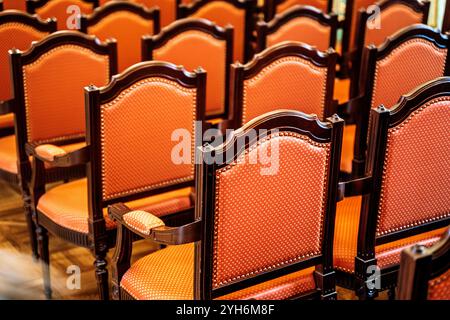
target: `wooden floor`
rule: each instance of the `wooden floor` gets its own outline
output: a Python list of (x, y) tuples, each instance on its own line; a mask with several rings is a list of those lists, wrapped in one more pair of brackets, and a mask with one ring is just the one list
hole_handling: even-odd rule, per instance
[[(20, 195), (7, 184), (0, 182), (0, 299), (44, 299), (40, 264), (32, 261), (28, 235)], [(53, 299), (97, 299), (96, 283), (94, 274), (93, 259), (89, 250), (74, 246), (57, 238), (50, 236), (51, 268), (51, 274), (53, 294)], [(68, 290), (66, 284), (69, 275), (65, 271), (72, 265), (79, 266), (81, 273), (81, 289)], [(133, 254), (133, 261), (154, 250), (156, 246), (144, 241), (140, 241), (134, 245)], [(338, 287), (338, 299), (355, 299), (352, 292)], [(110, 252), (108, 256), (110, 261), (113, 252)], [(382, 294), (381, 298), (386, 297)]]

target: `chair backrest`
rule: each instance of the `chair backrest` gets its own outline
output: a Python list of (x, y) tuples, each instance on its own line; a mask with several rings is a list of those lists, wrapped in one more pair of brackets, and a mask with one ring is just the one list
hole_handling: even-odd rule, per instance
[(221, 116), (225, 117), (228, 113), (229, 85), (229, 67), (232, 62), (233, 48), (233, 31), (232, 27), (222, 28), (205, 19), (194, 19), (189, 18), (179, 20), (167, 27), (163, 29), (161, 33), (152, 37), (145, 37), (143, 40), (143, 60), (156, 60), (172, 62), (179, 65), (183, 65), (187, 70), (192, 71), (200, 67), (207, 72), (206, 103), (206, 112), (208, 116), (215, 117)]
[(110, 77), (115, 74), (117, 66), (116, 57), (116, 46), (114, 42), (102, 43), (94, 37), (74, 31), (60, 31), (49, 36), (39, 42), (33, 43), (30, 50), (24, 53), (17, 50), (11, 51), (12, 70), (15, 102), (16, 130), (19, 156), (21, 160), (26, 159), (25, 150), (25, 143), (58, 143), (58, 141), (74, 139), (84, 137), (85, 131), (84, 98), (83, 87), (90, 84), (105, 85), (109, 82)]
[(364, 160), (365, 156), (368, 126), (370, 117), (370, 108), (376, 108), (382, 104), (388, 108), (392, 107), (402, 95), (407, 93), (422, 84), (435, 78), (450, 74), (450, 62), (449, 55), (450, 41), (449, 37), (425, 25), (415, 25), (404, 29), (394, 35), (378, 48), (372, 45), (365, 48), (363, 54), (363, 58), (361, 66), (360, 85), (364, 92), (364, 101), (362, 105), (368, 107), (359, 109), (360, 119), (357, 123), (357, 138), (354, 151), (355, 158)]
[[(343, 121), (335, 116), (322, 123), (314, 116), (291, 110), (281, 110), (260, 116), (232, 134), (227, 142), (215, 148), (203, 148), (203, 159), (197, 170), (197, 203), (196, 218), (203, 221), (202, 242), (198, 243), (196, 253), (202, 262), (195, 266), (203, 272), (197, 281), (203, 299), (210, 299), (301, 269), (321, 265), (323, 274), (332, 273), (332, 244), (334, 223)], [(262, 160), (261, 154), (273, 156), (272, 161)], [(334, 287), (322, 288), (325, 292), (334, 291)]]
[(311, 6), (315, 8), (324, 13), (328, 13), (332, 11), (333, 1), (327, 0), (265, 0), (263, 6), (264, 20), (269, 21), (273, 19), (276, 14), (279, 14), (297, 5)]
[(133, 2), (144, 5), (148, 8), (159, 7), (160, 11), (160, 17), (161, 27), (167, 26), (176, 20), (177, 8), (183, 2), (180, 0), (130, 0)]
[(79, 28), (79, 23), (72, 23), (78, 20), (77, 14), (90, 14), (98, 5), (98, 0), (26, 0), (27, 12), (31, 14), (37, 14), (42, 18), (56, 18), (58, 26), (58, 30), (77, 29)]
[(0, 97), (0, 101), (6, 101), (13, 98), (10, 68), (9, 55), (8, 50), (15, 48), (21, 50), (26, 50), (30, 47), (32, 42), (40, 40), (56, 30), (56, 22), (53, 20), (44, 21), (35, 16), (30, 15), (24, 12), (12, 12), (0, 12)]
[(318, 115), (319, 119), (323, 120), (334, 113), (333, 92), (337, 54), (332, 48), (323, 53), (305, 44), (294, 42), (285, 42), (267, 49), (256, 55), (247, 65), (233, 64), (231, 68), (231, 89), (232, 95), (230, 103), (234, 125), (237, 128), (259, 115), (278, 109), (292, 109)]
[(311, 6), (305, 6), (297, 5), (280, 14), (276, 15), (274, 19), (268, 22), (260, 21), (257, 24), (257, 53), (268, 47), (284, 41), (299, 41), (316, 47), (318, 50), (325, 51), (330, 47), (335, 47), (338, 22), (337, 15), (333, 13), (327, 14)]
[[(201, 69), (193, 73), (186, 71), (183, 67), (164, 62), (150, 61), (134, 65), (121, 74), (115, 76), (109, 85), (100, 89), (93, 86), (86, 88), (87, 142), (90, 152), (90, 164), (88, 168), (89, 194), (93, 197), (91, 211), (101, 217), (101, 208), (111, 203), (127, 201), (193, 184), (194, 174), (194, 162), (193, 156), (196, 144), (196, 137), (203, 135), (197, 121), (204, 121), (205, 92), (206, 74)], [(173, 158), (181, 135), (187, 153), (185, 161), (181, 162)]]
[(10, 9), (19, 10), (25, 12), (26, 12), (26, 0), (2, 0), (3, 9), (1, 10), (12, 10)]
[(436, 79), (424, 84), (411, 93), (401, 98), (399, 103), (389, 109), (382, 106), (371, 110), (371, 126), (366, 173), (372, 175), (372, 192), (363, 198), (358, 243), (358, 252), (374, 252), (374, 246), (400, 239), (431, 230), (438, 229), (450, 224), (450, 199), (448, 195), (448, 186), (450, 182), (450, 137), (448, 127), (448, 120), (450, 116), (450, 77)]
[(222, 27), (224, 27), (229, 24), (234, 27), (234, 48), (233, 61), (238, 60), (242, 62), (246, 62), (251, 58), (252, 52), (251, 42), (252, 40), (252, 34), (255, 24), (255, 16), (256, 0), (199, 0), (189, 4), (180, 4), (177, 18), (184, 18), (188, 17), (195, 18), (204, 18), (209, 20)]
[(148, 9), (143, 6), (131, 2), (117, 1), (112, 1), (96, 9), (92, 15), (82, 17), (80, 22), (82, 31), (95, 36), (104, 41), (109, 38), (113, 38), (117, 40), (118, 52), (118, 59), (119, 73), (132, 65), (141, 61), (141, 38), (145, 35), (159, 33), (160, 28), (159, 15), (159, 9), (155, 8)]
[[(365, 10), (359, 12), (358, 23), (355, 39), (355, 47), (362, 48), (365, 46), (372, 44), (379, 46), (390, 36), (404, 28), (416, 24), (427, 24), (430, 3), (428, 1), (414, 0), (382, 0), (376, 4), (380, 10), (376, 15), (373, 11)], [(375, 24), (380, 23), (380, 25)]]
[(450, 229), (449, 227), (441, 240), (430, 248), (420, 245), (416, 245), (403, 251), (401, 256), (401, 260), (397, 287), (398, 289), (397, 298), (400, 300), (450, 300)]

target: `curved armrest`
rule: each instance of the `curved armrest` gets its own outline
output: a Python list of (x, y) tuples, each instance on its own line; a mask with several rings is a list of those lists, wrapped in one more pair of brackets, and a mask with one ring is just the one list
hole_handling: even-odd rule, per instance
[(159, 218), (148, 212), (140, 210), (132, 210), (122, 203), (119, 203), (108, 207), (109, 216), (118, 222), (134, 233), (135, 233), (146, 239), (151, 239), (156, 242), (167, 245), (175, 245), (194, 242), (200, 240), (201, 221), (197, 221), (178, 227), (169, 227)]
[(44, 162), (50, 163), (52, 165), (56, 167), (68, 167), (77, 165), (86, 164), (89, 160), (88, 146), (86, 146), (72, 152), (68, 152), (61, 148), (61, 147), (49, 144), (44, 144), (33, 147), (29, 147), (32, 149), (31, 154), (38, 159)]
[(0, 115), (4, 115), (13, 112), (12, 101), (13, 100), (8, 100), (6, 101), (0, 101)]

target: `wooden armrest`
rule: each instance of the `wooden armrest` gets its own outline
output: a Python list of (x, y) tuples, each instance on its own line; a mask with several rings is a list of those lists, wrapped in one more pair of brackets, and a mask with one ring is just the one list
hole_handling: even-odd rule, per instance
[(36, 146), (28, 145), (28, 150), (31, 155), (44, 162), (50, 163), (52, 165), (56, 167), (68, 167), (78, 165), (86, 164), (89, 160), (88, 146), (85, 146), (75, 151), (68, 152), (61, 148), (61, 147), (49, 144), (43, 144)]
[(8, 100), (6, 101), (0, 101), (0, 115), (4, 115), (13, 112), (13, 107), (12, 100)]
[(201, 221), (197, 221), (178, 227), (171, 227), (165, 226), (164, 222), (159, 218), (148, 212), (140, 210), (132, 210), (122, 203), (118, 203), (108, 207), (109, 216), (123, 225), (128, 229), (144, 238), (149, 239), (161, 244), (170, 245), (177, 245), (187, 243), (195, 242), (200, 240), (201, 230)]
[(349, 197), (362, 195), (370, 193), (372, 190), (372, 176), (367, 176), (365, 177), (338, 183), (338, 201), (344, 200), (344, 197)]

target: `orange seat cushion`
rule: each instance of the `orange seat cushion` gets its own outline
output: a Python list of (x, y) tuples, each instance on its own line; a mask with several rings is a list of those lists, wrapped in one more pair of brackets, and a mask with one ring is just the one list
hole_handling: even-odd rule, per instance
[[(185, 245), (170, 246), (142, 258), (132, 265), (122, 278), (120, 286), (124, 290), (134, 298), (140, 300), (192, 300), (194, 296), (194, 243), (184, 244)], [(314, 267), (312, 267), (253, 286), (222, 297), (219, 299), (257, 299), (261, 300), (274, 299), (286, 299), (307, 292), (316, 288), (313, 275)]]
[(0, 118), (0, 129), (7, 128), (15, 127), (14, 126), (14, 114), (12, 113), (7, 113), (9, 114), (1, 115)]
[(354, 146), (356, 129), (356, 125), (347, 125), (344, 126), (342, 146), (341, 161), (340, 170), (349, 173), (353, 172), (352, 171), (352, 165)]
[[(83, 233), (88, 233), (88, 208), (87, 179), (80, 179), (68, 183), (62, 184), (51, 189), (42, 196), (39, 200), (37, 208), (40, 212), (59, 225), (71, 230)], [(173, 213), (190, 208), (191, 204), (190, 198), (191, 188), (186, 188), (177, 190), (160, 195), (144, 198), (126, 203), (126, 205), (135, 210), (142, 210), (150, 212), (157, 216), (161, 216)], [(106, 207), (104, 213), (107, 229), (115, 228), (115, 224), (108, 216)]]
[[(12, 135), (0, 138), (0, 170), (6, 171), (14, 174), (18, 173), (17, 163), (17, 159), (16, 144), (15, 135)], [(81, 148), (86, 145), (83, 141), (79, 143), (77, 143), (61, 146), (66, 152), (70, 152)]]
[[(354, 264), (357, 251), (357, 242), (362, 196), (346, 198), (337, 204), (337, 208), (335, 226), (334, 249), (334, 267), (338, 270), (350, 273), (354, 273)], [(421, 244), (428, 247), (440, 240), (447, 227), (442, 228), (402, 239), (384, 244), (376, 246), (375, 250), (378, 266), (382, 269), (394, 265), (399, 264), (400, 260), (400, 254), (402, 250), (415, 244)]]

